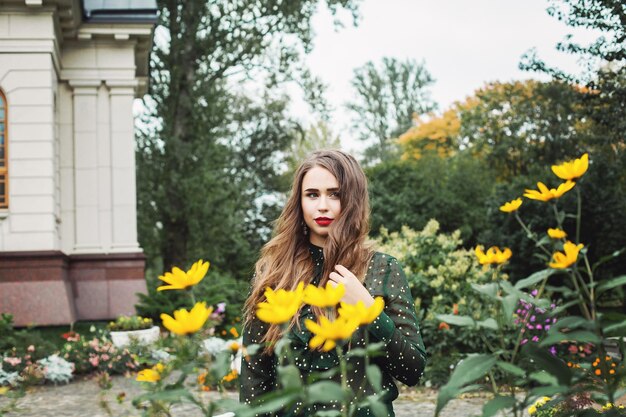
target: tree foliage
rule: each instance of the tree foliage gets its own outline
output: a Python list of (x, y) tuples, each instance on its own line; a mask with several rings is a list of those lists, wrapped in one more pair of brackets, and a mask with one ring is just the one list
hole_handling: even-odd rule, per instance
[(356, 93), (356, 99), (347, 106), (353, 113), (353, 127), (361, 140), (375, 142), (366, 151), (365, 158), (367, 162), (383, 161), (392, 157), (396, 154), (392, 140), (408, 129), (411, 125), (414, 116), (423, 114), (434, 110), (436, 106), (430, 98), (429, 87), (434, 83), (434, 79), (426, 69), (424, 63), (419, 63), (413, 60), (402, 61), (395, 58), (383, 58), (381, 66), (377, 66), (374, 62), (370, 61), (360, 68), (355, 69), (352, 84)]
[[(275, 1), (163, 0), (159, 3), (160, 19), (151, 60), (151, 91), (145, 102), (150, 111), (138, 130), (137, 148), (139, 235), (151, 265), (161, 271), (174, 265), (183, 266), (198, 258), (210, 259), (213, 264), (240, 277), (249, 272), (260, 243), (266, 236), (268, 219), (276, 212), (275, 202), (261, 197), (281, 190), (281, 167), (284, 163), (284, 151), (301, 130), (287, 112), (288, 100), (279, 92), (281, 82), (298, 77), (302, 53), (310, 48), (312, 37), (311, 18), (320, 2), (313, 0), (281, 2)], [(326, 0), (332, 12), (344, 7), (356, 13), (356, 0)]]

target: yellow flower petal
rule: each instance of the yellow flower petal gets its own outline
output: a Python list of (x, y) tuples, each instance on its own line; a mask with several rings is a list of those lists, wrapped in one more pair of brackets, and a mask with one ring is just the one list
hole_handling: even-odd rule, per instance
[(556, 228), (549, 228), (547, 231), (548, 236), (554, 239), (561, 239), (567, 236), (566, 232), (560, 229)]
[(518, 198), (511, 201), (504, 204), (504, 205), (500, 206), (500, 210), (504, 212), (510, 213), (515, 211), (519, 209), (519, 208), (522, 204), (522, 198)]
[(551, 167), (554, 174), (560, 178), (566, 180), (573, 180), (579, 178), (587, 172), (588, 168), (588, 153), (585, 153), (579, 158), (572, 161), (565, 162), (559, 165), (554, 165)]

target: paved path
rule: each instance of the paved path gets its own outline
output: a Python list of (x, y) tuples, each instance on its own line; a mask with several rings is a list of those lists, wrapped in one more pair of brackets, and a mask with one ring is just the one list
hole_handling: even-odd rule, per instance
[[(98, 386), (95, 381), (87, 379), (79, 380), (67, 385), (51, 386), (47, 385), (32, 388), (25, 397), (18, 400), (15, 409), (4, 414), (5, 417), (107, 417), (111, 416), (120, 417), (139, 417), (142, 413), (131, 405), (131, 399), (140, 392), (139, 384), (132, 379), (117, 376), (112, 378), (113, 388), (102, 397)], [(430, 417), (434, 416), (436, 397), (436, 391), (412, 390), (404, 393), (394, 403), (397, 417)], [(469, 398), (461, 400), (455, 400), (444, 409), (443, 417), (467, 417), (479, 415), (482, 407), (483, 398)], [(179, 417), (191, 417), (200, 416), (198, 410), (192, 405), (176, 405), (173, 415)], [(111, 415), (107, 413), (99, 404), (103, 398), (111, 409)], [(214, 398), (219, 394), (210, 392), (202, 394), (202, 398), (208, 402), (209, 398)], [(0, 411), (8, 405), (8, 399), (0, 396)], [(117, 394), (125, 392), (125, 398), (119, 405), (116, 400)], [(229, 397), (236, 398), (236, 393), (227, 393)]]

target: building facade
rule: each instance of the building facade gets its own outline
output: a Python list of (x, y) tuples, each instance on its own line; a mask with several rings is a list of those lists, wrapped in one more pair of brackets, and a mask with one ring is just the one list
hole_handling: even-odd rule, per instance
[(144, 255), (137, 241), (133, 100), (147, 92), (148, 63), (157, 11), (155, 0), (99, 0), (0, 0), (0, 312), (13, 314), (16, 325), (39, 325), (62, 324), (85, 319), (105, 319), (133, 312), (137, 292), (145, 292)]

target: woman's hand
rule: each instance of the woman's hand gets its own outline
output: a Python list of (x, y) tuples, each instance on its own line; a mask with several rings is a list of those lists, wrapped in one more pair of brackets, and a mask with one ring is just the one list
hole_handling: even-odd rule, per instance
[(335, 271), (330, 273), (329, 278), (329, 282), (336, 287), (339, 284), (344, 284), (346, 291), (341, 301), (350, 304), (355, 304), (359, 301), (362, 301), (365, 305), (365, 307), (369, 307), (374, 303), (374, 299), (365, 287), (354, 274), (342, 265), (335, 265)]

